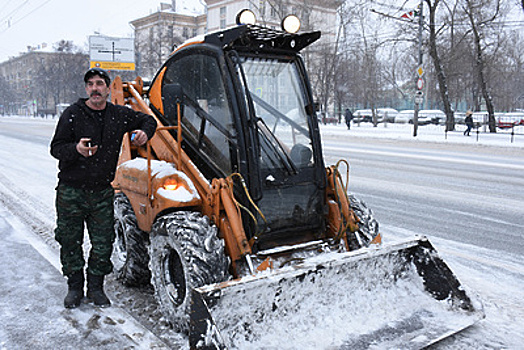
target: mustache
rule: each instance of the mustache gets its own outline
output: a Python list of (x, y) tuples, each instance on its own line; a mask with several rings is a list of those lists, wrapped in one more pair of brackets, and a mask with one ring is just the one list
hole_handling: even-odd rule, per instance
[(94, 91), (96, 92), (92, 92), (90, 95), (91, 97), (94, 96), (102, 96), (101, 93)]

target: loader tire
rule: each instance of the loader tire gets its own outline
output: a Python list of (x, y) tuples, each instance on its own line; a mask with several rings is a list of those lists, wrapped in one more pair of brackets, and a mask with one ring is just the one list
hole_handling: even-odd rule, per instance
[(372, 210), (362, 201), (358, 199), (353, 195), (349, 193), (350, 206), (351, 208), (360, 220), (359, 226), (359, 230), (352, 234), (349, 238), (351, 250), (353, 250), (368, 247), (370, 243), (379, 233), (379, 224), (375, 218), (374, 218)]
[(192, 288), (196, 288), (205, 285), (225, 281), (229, 278), (228, 269), (229, 261), (225, 254), (223, 241), (217, 237), (217, 228), (210, 223), (209, 219), (197, 212), (176, 212), (161, 217), (153, 225), (150, 249), (150, 266), (152, 273), (152, 281), (157, 299), (165, 316), (178, 332), (187, 332), (189, 328), (189, 317)]
[(149, 237), (147, 233), (139, 229), (134, 211), (127, 197), (122, 193), (116, 193), (114, 201), (115, 225), (115, 229), (116, 239), (114, 253), (115, 258), (113, 259), (118, 279), (122, 281), (125, 286), (141, 286), (149, 284), (151, 279), (151, 274), (149, 268), (149, 257), (147, 248)]

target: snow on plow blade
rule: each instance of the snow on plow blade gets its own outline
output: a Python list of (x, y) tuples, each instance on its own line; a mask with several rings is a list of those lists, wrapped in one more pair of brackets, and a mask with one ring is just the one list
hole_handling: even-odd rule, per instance
[(456, 278), (427, 239), (423, 238), (389, 246), (348, 253), (333, 253), (306, 260), (303, 264), (265, 274), (203, 287), (193, 290), (191, 317), (190, 344), (192, 349), (388, 349), (418, 349), (430, 345), (471, 325), (484, 317), (481, 303), (467, 295)]

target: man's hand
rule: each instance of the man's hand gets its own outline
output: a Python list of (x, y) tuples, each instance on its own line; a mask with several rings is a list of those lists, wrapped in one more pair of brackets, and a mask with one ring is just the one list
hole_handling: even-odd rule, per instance
[(148, 140), (148, 136), (147, 135), (144, 131), (140, 130), (134, 130), (131, 135), (131, 139), (132, 143), (136, 146), (141, 146), (145, 144)]
[(89, 138), (81, 138), (77, 145), (76, 146), (77, 151), (83, 156), (87, 158), (93, 155), (97, 152), (98, 146), (93, 146), (91, 143), (91, 139)]

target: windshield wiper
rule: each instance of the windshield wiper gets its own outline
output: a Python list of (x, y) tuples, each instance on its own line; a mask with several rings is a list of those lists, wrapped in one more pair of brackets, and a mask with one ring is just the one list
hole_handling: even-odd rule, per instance
[(298, 173), (297, 169), (284, 147), (279, 140), (269, 128), (263, 119), (259, 118), (257, 122), (258, 129), (260, 130), (260, 134), (264, 136), (267, 140), (266, 144), (270, 145), (273, 150), (290, 175), (294, 175)]
[(254, 102), (255, 102), (271, 114), (276, 117), (277, 120), (282, 119), (286, 121), (290, 125), (301, 133), (309, 138), (309, 133), (308, 129), (303, 127), (287, 116), (272, 106), (264, 100), (252, 92), (251, 91), (251, 96)]

